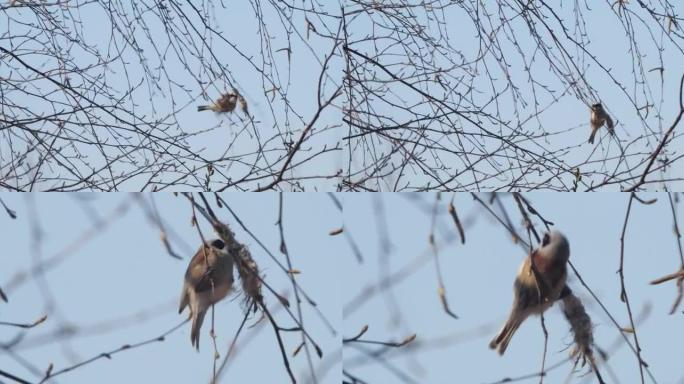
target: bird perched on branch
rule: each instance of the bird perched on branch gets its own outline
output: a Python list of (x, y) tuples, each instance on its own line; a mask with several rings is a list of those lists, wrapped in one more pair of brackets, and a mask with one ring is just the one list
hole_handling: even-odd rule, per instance
[(238, 99), (238, 93), (234, 92), (224, 94), (214, 103), (207, 105), (202, 105), (197, 107), (197, 111), (204, 111), (209, 110), (213, 111), (217, 113), (226, 113), (231, 112), (235, 109)]
[(225, 298), (231, 291), (234, 280), (233, 275), (234, 260), (223, 240), (217, 239), (205, 243), (196, 253), (191, 260), (186, 272), (180, 300), (179, 314), (189, 305), (192, 320), (191, 337), (191, 342), (199, 351), (199, 332), (208, 309), (214, 304)]
[(601, 103), (596, 103), (591, 106), (591, 115), (590, 122), (592, 130), (588, 142), (593, 145), (595, 136), (599, 128), (605, 124), (610, 134), (614, 136), (614, 124), (612, 119), (604, 109)]
[[(496, 337), (490, 342), (489, 347), (497, 350), (500, 355), (504, 353), (511, 339), (524, 320), (532, 314), (540, 314), (551, 307), (553, 303), (561, 297), (564, 291), (567, 274), (566, 267), (570, 252), (568, 242), (564, 235), (557, 231), (550, 231), (544, 235), (541, 246), (526, 257), (519, 269), (514, 285), (514, 300), (512, 309), (508, 319)], [(533, 263), (537, 272), (536, 277), (532, 267)]]

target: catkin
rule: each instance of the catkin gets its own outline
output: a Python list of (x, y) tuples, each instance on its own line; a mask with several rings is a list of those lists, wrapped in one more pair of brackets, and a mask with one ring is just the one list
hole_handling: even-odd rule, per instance
[(241, 280), (243, 292), (244, 292), (248, 301), (261, 302), (262, 298), (261, 291), (261, 281), (257, 264), (252, 258), (250, 252), (243, 246), (238, 253), (239, 262), (238, 263), (238, 270)]
[(571, 352), (571, 357), (581, 360), (585, 364), (587, 360), (594, 366), (594, 360), (592, 348), (593, 342), (593, 328), (591, 320), (580, 300), (574, 294), (570, 293), (563, 298), (563, 313), (571, 325), (571, 329), (574, 335), (574, 340), (575, 344)]

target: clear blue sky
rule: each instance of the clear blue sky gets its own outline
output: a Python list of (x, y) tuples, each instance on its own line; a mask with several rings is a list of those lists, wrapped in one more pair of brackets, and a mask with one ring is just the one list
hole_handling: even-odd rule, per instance
[[(42, 372), (53, 362), (55, 371), (103, 352), (158, 336), (184, 319), (187, 314), (177, 314), (178, 301), (186, 266), (200, 241), (195, 228), (190, 226), (191, 211), (187, 199), (169, 194), (154, 194), (154, 200), (169, 231), (178, 235), (170, 237), (171, 243), (184, 260), (177, 260), (167, 254), (160, 240), (159, 231), (146, 217), (138, 204), (134, 203), (124, 216), (73, 252), (60, 264), (45, 275), (60, 314), (52, 314), (44, 324), (29, 330), (15, 351)], [(314, 356), (314, 367), (334, 362), (325, 375), (319, 374), (320, 383), (340, 383), (340, 357), (341, 299), (335, 263), (341, 256), (335, 252), (344, 239), (329, 236), (327, 232), (341, 225), (341, 215), (326, 194), (294, 194), (285, 196), (285, 234), (294, 267), (302, 271), (297, 279), (339, 333), (333, 336), (309, 306), (304, 305), (305, 326), (324, 351), (324, 362)], [(201, 349), (199, 354), (191, 347), (189, 323), (163, 341), (114, 355), (112, 360), (103, 359), (56, 378), (55, 383), (96, 383), (150, 382), (189, 383), (208, 382), (211, 376), (213, 351), (209, 336), (209, 314), (201, 333)], [(83, 207), (102, 217), (133, 195), (119, 194), (37, 194), (30, 197), (35, 201), (44, 235), (42, 250), (45, 258), (51, 257), (79, 238), (93, 223)], [(247, 329), (241, 337), (250, 343), (241, 345), (222, 382), (285, 383), (287, 378), (273, 331), (264, 319), (261, 328)], [(2, 199), (17, 212), (18, 219), (12, 220), (2, 212), (0, 227), (5, 246), (0, 281), (4, 288), (15, 273), (32, 265), (28, 196), (3, 194)], [(276, 194), (227, 194), (223, 196), (252, 232), (284, 263), (284, 257), (280, 254), (277, 221), (278, 198)], [(0, 321), (31, 322), (47, 312), (36, 280), (31, 280), (8, 293), (9, 304), (0, 303)], [(60, 321), (87, 329), (93, 325), (147, 311), (154, 313), (151, 317), (132, 321), (116, 330), (102, 334), (75, 336), (65, 343), (53, 343), (40, 347), (31, 341), (53, 331)], [(232, 226), (238, 239), (248, 245), (267, 281), (279, 292), (290, 291), (290, 302), (295, 305), (289, 281), (258, 245), (235, 223), (226, 210), (218, 210), (219, 216)], [(216, 306), (216, 325), (218, 349), (223, 356), (243, 316), (239, 297), (234, 295)], [(37, 381), (36, 377), (4, 353), (0, 353), (0, 367), (23, 378)], [(290, 361), (300, 383), (308, 382), (304, 351)], [(7, 343), (18, 333), (16, 328), (0, 326), (0, 343)], [(299, 333), (284, 334), (287, 352), (292, 353), (300, 339)], [(281, 309), (275, 316), (284, 328), (295, 326)], [(213, 235), (210, 228), (200, 219), (205, 236)], [(273, 295), (266, 294), (266, 300), (272, 307), (277, 306)], [(255, 317), (247, 325), (256, 323)]]
[[(538, 317), (525, 322), (514, 337), (504, 357), (488, 349), (488, 344), (507, 316), (512, 302), (512, 284), (519, 265), (526, 254), (487, 213), (481, 212), (469, 194), (456, 194), (455, 205), (462, 220), (469, 221), (468, 217), (476, 217), (476, 221), (466, 228), (466, 243), (453, 242), (439, 251), (449, 305), (460, 318), (456, 320), (444, 314), (437, 293), (437, 281), (433, 262), (429, 261), (391, 290), (404, 321), (395, 326), (392, 307), (383, 295), (375, 295), (361, 307), (345, 309), (344, 337), (355, 335), (365, 323), (371, 328), (363, 338), (382, 341), (399, 340), (412, 333), (418, 333), (413, 349), (390, 351), (388, 361), (419, 383), (485, 383), (540, 371), (543, 337)], [(647, 305), (651, 306), (650, 317), (636, 327), (645, 359), (659, 383), (683, 383), (684, 379), (680, 349), (682, 342), (682, 307), (673, 315), (667, 315), (677, 293), (673, 282), (651, 287), (648, 281), (679, 270), (680, 264), (667, 195), (641, 195), (645, 198), (658, 197), (658, 202), (652, 206), (634, 205), (628, 229), (625, 256), (625, 280), (635, 317)], [(404, 194), (365, 195), (345, 196), (345, 224), (366, 258), (360, 266), (350, 252), (345, 259), (345, 275), (355, 276), (355, 283), (346, 297), (345, 305), (368, 285), (377, 283), (379, 277), (394, 272), (411, 263), (427, 250), (433, 194), (410, 195)], [(619, 300), (620, 282), (616, 272), (619, 266), (620, 244), (619, 239), (628, 199), (628, 194), (606, 193), (589, 195), (542, 193), (525, 195), (541, 213), (569, 238), (572, 261), (584, 279), (621, 325), (629, 326), (625, 305)], [(619, 336), (614, 326), (571, 272), (568, 284), (584, 303), (593, 322), (595, 342), (607, 351)], [(546, 324), (549, 334), (547, 366), (568, 356), (565, 348), (572, 340), (568, 324), (556, 304), (546, 313)], [(379, 364), (352, 365), (361, 354), (349, 351), (345, 353), (345, 369), (372, 383), (401, 381)], [(638, 370), (635, 356), (623, 345), (610, 359), (610, 366), (622, 383), (638, 383)], [(373, 202), (380, 198), (386, 214), (386, 228), (391, 245), (388, 267), (380, 267), (378, 215)], [(439, 244), (457, 233), (446, 210), (451, 195), (444, 194), (440, 206), (436, 239)], [(571, 367), (565, 366), (549, 373), (546, 383), (563, 383)], [(514, 223), (520, 227), (519, 213), (511, 196), (502, 198)], [(603, 377), (609, 382), (615, 382), (603, 367)], [(590, 374), (584, 382), (596, 382)], [(582, 382), (577, 375), (570, 382)], [(539, 382), (537, 377), (523, 382)]]

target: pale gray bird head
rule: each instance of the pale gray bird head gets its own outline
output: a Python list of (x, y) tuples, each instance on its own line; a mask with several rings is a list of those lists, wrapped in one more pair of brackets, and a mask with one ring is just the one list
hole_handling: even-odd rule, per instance
[(552, 230), (546, 233), (545, 233), (540, 247), (538, 251), (541, 257), (552, 259), (559, 262), (565, 263), (569, 259), (570, 251), (568, 240), (566, 238), (562, 233), (556, 230)]

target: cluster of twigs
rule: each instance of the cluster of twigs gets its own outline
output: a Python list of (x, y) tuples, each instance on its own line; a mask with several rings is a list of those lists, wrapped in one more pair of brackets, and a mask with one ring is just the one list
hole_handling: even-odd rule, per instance
[[(564, 4), (533, 1), (494, 1), (484, 4), (478, 1), (430, 1), (421, 6), (402, 0), (386, 3), (359, 0), (345, 10), (344, 56), (347, 73), (346, 138), (355, 152), (344, 169), (350, 177), (345, 186), (352, 190), (454, 190), (547, 189), (560, 191), (631, 188), (636, 190), (652, 183), (682, 181), (680, 156), (672, 151), (681, 135), (674, 133), (681, 117), (675, 91), (658, 99), (653, 91), (681, 77), (682, 33), (676, 5), (672, 1), (606, 2), (598, 4), (579, 2)], [(601, 100), (619, 120), (617, 140), (606, 134), (598, 148), (584, 145), (588, 134), (588, 106)], [(630, 46), (628, 60), (613, 61), (614, 55), (600, 45), (601, 37), (611, 35)], [(631, 78), (618, 77), (611, 69), (630, 64)], [(672, 123), (661, 114), (665, 109), (676, 116)], [(671, 52), (673, 56), (660, 56), (654, 52)], [(659, 74), (660, 85), (653, 80), (653, 73)], [(562, 113), (559, 106), (573, 112)]]
[[(210, 1), (170, 2), (144, 1), (112, 3), (98, 0), (81, 2), (3, 1), (0, 7), (3, 22), (0, 31), (0, 188), (9, 190), (98, 191), (183, 189), (188, 190), (251, 189), (328, 187), (338, 170), (329, 164), (340, 155), (339, 135), (332, 135), (333, 102), (339, 95), (339, 75), (332, 79), (327, 62), (332, 55), (318, 55), (314, 48), (330, 52), (339, 46), (333, 35), (303, 37), (291, 23), (304, 14), (328, 23), (336, 18), (325, 15), (323, 4), (306, 11), (298, 7), (253, 1), (243, 10)], [(238, 102), (243, 113), (199, 116), (195, 106), (216, 101), (230, 89), (237, 96), (232, 106), (215, 110), (232, 110)], [(300, 73), (290, 59), (294, 53), (310, 67)], [(317, 88), (316, 97), (310, 98), (310, 87)], [(284, 26), (271, 20), (290, 20)], [(242, 12), (253, 12), (253, 19)]]
[[(97, 0), (78, 3), (10, 1), (0, 6), (5, 21), (0, 30), (0, 188), (19, 191), (36, 190), (310, 190), (389, 191), (539, 189), (564, 191), (577, 190), (664, 188), (682, 185), (679, 122), (684, 110), (670, 86), (679, 78), (684, 51), (681, 14), (673, 0), (655, 1), (552, 4), (544, 1), (467, 1), (431, 0), (427, 2), (359, 0), (343, 4), (314, 0), (303, 6), (294, 1), (221, 4), (211, 1), (143, 1), (114, 3)], [(615, 138), (602, 131), (598, 146), (585, 145), (589, 130), (589, 105), (600, 101), (618, 124)], [(229, 91), (238, 97), (211, 110), (232, 111), (239, 102), (244, 113), (197, 114), (196, 105), (220, 102)], [(607, 50), (603, 35), (613, 40)], [(614, 53), (627, 48), (628, 55)]]

